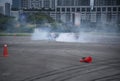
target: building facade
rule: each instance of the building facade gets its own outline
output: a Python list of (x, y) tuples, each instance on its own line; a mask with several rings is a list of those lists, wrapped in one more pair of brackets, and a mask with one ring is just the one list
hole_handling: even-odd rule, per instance
[(22, 5), (21, 4), (21, 0), (12, 0), (12, 8), (13, 10), (17, 10), (21, 9)]
[(70, 0), (72, 1), (68, 0), (70, 1), (66, 0), (57, 0), (56, 13), (57, 19), (55, 19), (59, 21), (63, 20), (63, 22), (73, 22), (75, 25), (76, 21), (77, 20), (81, 21), (77, 23), (86, 23), (86, 24), (90, 22), (93, 23), (99, 22), (108, 23), (119, 23), (120, 19), (120, 1), (118, 0), (94, 0), (94, 2), (93, 9), (90, 4), (90, 0)]
[(10, 3), (5, 3), (5, 14), (6, 16), (10, 16), (10, 14), (11, 8)]
[[(74, 24), (79, 25), (82, 23), (95, 23), (99, 22), (104, 23), (119, 23), (120, 25), (120, 0), (20, 0), (21, 4), (21, 9), (35, 9), (39, 11), (45, 11), (49, 12), (49, 15), (57, 21), (63, 22), (65, 23), (69, 23), (69, 22)], [(13, 0), (13, 4), (14, 2), (16, 0)], [(25, 12), (27, 12), (26, 10)]]
[(4, 14), (4, 6), (0, 5), (0, 14)]

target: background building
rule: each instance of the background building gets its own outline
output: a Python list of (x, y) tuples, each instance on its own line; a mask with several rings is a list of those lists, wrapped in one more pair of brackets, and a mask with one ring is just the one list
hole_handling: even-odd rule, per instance
[(10, 3), (5, 3), (5, 15), (10, 16), (10, 14), (11, 8)]
[(45, 9), (50, 9), (48, 8), (54, 9), (55, 7), (55, 0), (29, 0), (28, 4), (29, 2), (29, 8), (36, 9), (40, 9), (44, 8)]
[[(72, 23), (78, 25), (84, 24), (88, 24), (93, 23), (91, 24), (98, 23), (108, 24), (115, 23), (120, 23), (120, 0), (17, 0), (13, 0), (13, 7), (17, 7), (22, 9), (33, 9), (37, 11), (37, 10), (39, 11), (43, 11), (47, 13), (53, 18), (57, 21), (63, 22), (66, 23)], [(29, 11), (30, 12), (36, 12), (34, 11)], [(27, 11), (26, 11), (22, 10), (25, 12), (29, 12)], [(92, 5), (91, 6), (91, 1), (92, 1)], [(18, 4), (19, 2), (19, 6)]]
[(11, 16), (15, 17), (15, 20), (18, 20), (19, 18), (19, 11), (11, 11)]
[(23, 0), (19, 1), (21, 2), (21, 8), (24, 9), (28, 9), (30, 4), (29, 5), (29, 0)]
[(12, 0), (12, 8), (13, 10), (17, 10), (21, 8), (21, 0)]
[(0, 14), (4, 14), (4, 6), (0, 5)]

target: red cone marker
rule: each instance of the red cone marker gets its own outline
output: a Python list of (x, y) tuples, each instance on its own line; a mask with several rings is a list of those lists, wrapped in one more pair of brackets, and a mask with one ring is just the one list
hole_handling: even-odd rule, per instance
[(92, 57), (90, 56), (86, 57), (82, 57), (84, 58), (80, 59), (80, 63), (81, 62), (91, 63), (92, 61)]
[(86, 57), (84, 60), (85, 62), (90, 63), (92, 62), (92, 57), (88, 56), (90, 57)]
[(5, 44), (4, 47), (3, 51), (3, 55), (4, 57), (8, 57), (8, 51), (7, 44)]

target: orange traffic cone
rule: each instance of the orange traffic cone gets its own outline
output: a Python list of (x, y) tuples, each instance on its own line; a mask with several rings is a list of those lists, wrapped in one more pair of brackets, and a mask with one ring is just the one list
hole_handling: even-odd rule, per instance
[(16, 34), (14, 34), (14, 37), (16, 37)]
[(8, 57), (8, 51), (7, 44), (5, 44), (4, 47), (3, 51), (3, 55), (4, 57)]
[(80, 59), (80, 63), (81, 62), (91, 63), (92, 61), (92, 57), (90, 56), (86, 57), (82, 57), (84, 58)]

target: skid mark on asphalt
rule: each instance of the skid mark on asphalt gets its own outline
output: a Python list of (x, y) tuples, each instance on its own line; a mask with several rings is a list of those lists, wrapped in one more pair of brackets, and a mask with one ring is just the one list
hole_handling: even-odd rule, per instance
[[(40, 74), (26, 78), (27, 79), (19, 80), (22, 81), (34, 81), (42, 79), (42, 78), (53, 77), (50, 81), (64, 81), (69, 79), (74, 78), (80, 75), (92, 72), (94, 72), (105, 69), (112, 67), (110, 66), (114, 66), (118, 67), (119, 61), (115, 60), (108, 60), (110, 61), (106, 60), (104, 60), (102, 61), (97, 63), (84, 65), (81, 66), (79, 65), (67, 67), (60, 69), (52, 71), (46, 73)], [(100, 66), (99, 68), (97, 67)], [(56, 77), (53, 76), (58, 76)]]
[(99, 78), (92, 80), (90, 81), (115, 81), (113, 80), (118, 81), (120, 81), (120, 73), (118, 73), (116, 74), (107, 76)]

